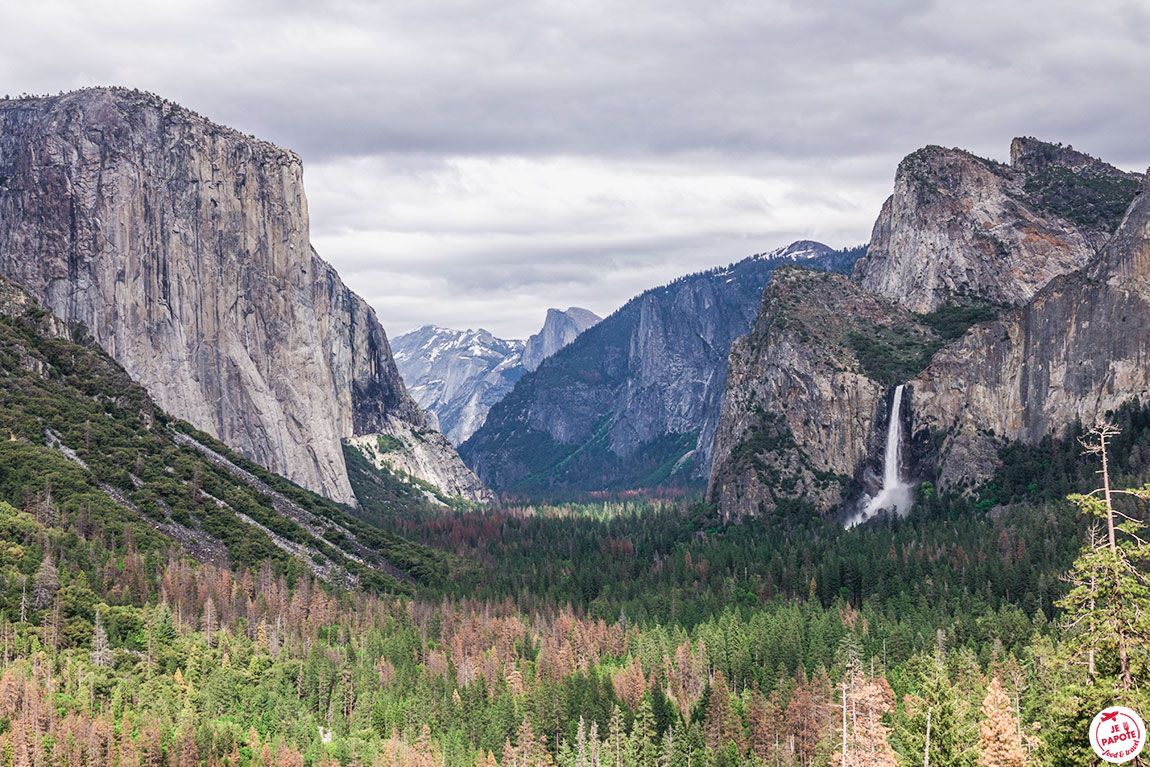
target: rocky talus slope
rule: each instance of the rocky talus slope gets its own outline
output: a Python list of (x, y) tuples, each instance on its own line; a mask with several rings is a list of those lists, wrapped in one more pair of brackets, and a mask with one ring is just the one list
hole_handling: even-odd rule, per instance
[(470, 471), (460, 471), (460, 460), (444, 434), (432, 429), (419, 429), (402, 419), (394, 418), (378, 433), (352, 438), (346, 443), (349, 448), (358, 450), (373, 465), (398, 474), (401, 479), (415, 479), (432, 486), (428, 490), (429, 500), (439, 503), (449, 502), (451, 498), (462, 498), (473, 502), (494, 503), (498, 498)]
[(121, 89), (90, 89), (61, 96), (0, 102), (0, 271), (30, 289), (56, 316), (85, 323), (96, 339), (167, 411), (187, 420), (271, 470), (337, 501), (354, 504), (340, 440), (385, 430), (391, 418), (425, 429), (424, 416), (406, 391), (393, 362), (386, 335), (372, 311), (311, 248), (301, 162), (295, 154), (212, 123), (190, 111), (150, 95)]

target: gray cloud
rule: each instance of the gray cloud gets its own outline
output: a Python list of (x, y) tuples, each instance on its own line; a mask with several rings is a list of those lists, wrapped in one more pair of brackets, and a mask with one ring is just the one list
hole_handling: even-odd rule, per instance
[(722, 0), (545, 3), (528, 0), (415, 0), (379, 2), (64, 1), (7, 4), (5, 46), (0, 51), (0, 90), (50, 92), (93, 84), (120, 84), (159, 92), (214, 119), (297, 150), (305, 159), (316, 246), (376, 308), (392, 332), (422, 324), (485, 325), (505, 334), (525, 335), (541, 322), (545, 307), (581, 303), (603, 314), (655, 282), (774, 247), (798, 236), (820, 236), (836, 247), (864, 240), (901, 156), (926, 143), (959, 146), (1003, 160), (1012, 135), (1028, 134), (1072, 144), (1124, 167), (1143, 170), (1150, 161), (1145, 81), (1150, 72), (1150, 9), (1145, 2), (1082, 3), (1077, 0), (994, 2)]

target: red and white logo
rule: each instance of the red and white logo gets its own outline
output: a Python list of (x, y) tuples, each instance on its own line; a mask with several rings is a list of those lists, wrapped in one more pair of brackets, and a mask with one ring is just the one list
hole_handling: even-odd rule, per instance
[(1092, 721), (1089, 732), (1090, 742), (1098, 757), (1109, 763), (1120, 764), (1134, 759), (1142, 750), (1146, 740), (1146, 727), (1140, 715), (1128, 707), (1112, 706), (1101, 711)]

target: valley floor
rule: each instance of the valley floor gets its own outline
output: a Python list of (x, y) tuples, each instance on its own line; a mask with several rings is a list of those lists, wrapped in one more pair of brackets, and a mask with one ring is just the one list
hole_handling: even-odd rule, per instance
[[(1000, 478), (977, 498), (939, 497), (926, 485), (910, 518), (842, 532), (798, 505), (771, 518), (723, 527), (702, 504), (640, 500), (377, 517), (375, 523), (473, 562), (477, 568), (463, 580), (419, 587), (412, 594), (350, 592), (315, 579), (308, 569), (271, 562), (233, 569), (192, 563), (162, 543), (111, 535), (56, 498), (61, 514), (38, 502), (0, 505), (0, 644), (0, 764), (233, 765), (363, 764), (603, 767), (682, 765), (821, 765), (848, 764), (919, 763), (929, 742), (934, 764), (1093, 764), (1084, 728), (1105, 703), (1145, 704), (1143, 691), (1123, 692), (1115, 646), (1083, 635), (1067, 618), (1084, 615), (1065, 581), (1086, 535), (1077, 511), (1041, 473), (1056, 472), (1064, 485), (1093, 481), (1087, 459), (1068, 455), (1060, 465), (1035, 449), (1014, 454)], [(1116, 446), (1115, 464), (1134, 470), (1148, 432)], [(1136, 688), (1146, 689), (1146, 649), (1138, 647), (1132, 667)]]

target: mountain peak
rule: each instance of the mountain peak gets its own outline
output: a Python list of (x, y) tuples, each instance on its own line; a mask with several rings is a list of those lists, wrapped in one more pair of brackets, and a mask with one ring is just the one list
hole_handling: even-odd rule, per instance
[(584, 330), (599, 321), (599, 316), (578, 306), (566, 309), (548, 308), (543, 328), (528, 341), (500, 339), (484, 328), (457, 330), (428, 325), (395, 338), (392, 344), (396, 362), (409, 389), (421, 407), (435, 416), (444, 435), (455, 444), (461, 444), (484, 423), (490, 407), (505, 396), (524, 372), (528, 361), (536, 365), (568, 343)]
[(893, 195), (886, 201), (874, 228), (867, 256), (857, 264), (853, 277), (862, 285), (921, 313), (935, 310), (959, 294), (998, 304), (1023, 305), (1054, 277), (1077, 270), (1094, 258), (1118, 225), (1138, 186), (1137, 177), (1072, 149), (1031, 139), (1016, 139), (1012, 142), (1010, 166), (980, 157), (963, 150), (929, 146), (908, 155), (898, 166)]
[(524, 370), (533, 371), (547, 358), (551, 356), (570, 343), (588, 328), (598, 323), (601, 318), (589, 310), (578, 307), (570, 307), (565, 311), (554, 308), (548, 309), (544, 325), (540, 332), (531, 336), (526, 343), (521, 360)]
[(831, 248), (819, 242), (810, 240), (799, 240), (765, 253), (757, 254), (752, 258), (760, 260), (788, 260), (796, 262), (810, 261), (832, 252)]
[(1122, 174), (1127, 173), (1092, 156), (1076, 150), (1071, 145), (1042, 141), (1032, 137), (1017, 137), (1012, 140), (1010, 150), (1010, 164), (1013, 169), (1029, 174), (1036, 174), (1047, 170), (1053, 166), (1057, 166), (1073, 170), (1088, 168)]
[(825, 249), (825, 258), (796, 259), (766, 254), (748, 257), (730, 265), (687, 275), (639, 294), (534, 371), (523, 375), (512, 392), (491, 410), (484, 425), (459, 449), (474, 470), (499, 489), (559, 491), (617, 490), (693, 484), (709, 475), (712, 439), (727, 376), (727, 361), (732, 341), (750, 330), (771, 274), (778, 266), (849, 270), (859, 249), (839, 252), (806, 240), (775, 252), (796, 254)]

